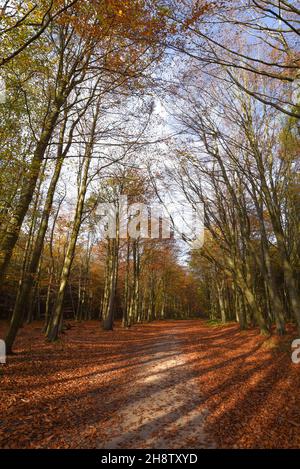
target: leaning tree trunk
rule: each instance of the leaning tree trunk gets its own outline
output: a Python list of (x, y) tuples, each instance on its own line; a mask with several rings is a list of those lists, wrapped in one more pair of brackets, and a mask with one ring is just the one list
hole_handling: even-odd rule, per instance
[(55, 169), (48, 190), (37, 237), (34, 246), (30, 259), (27, 270), (24, 275), (18, 293), (15, 304), (12, 318), (9, 330), (5, 340), (6, 342), (7, 349), (11, 352), (17, 333), (22, 321), (24, 305), (28, 305), (38, 268), (44, 244), (45, 237), (48, 226), (49, 219), (52, 207), (55, 190), (60, 174), (63, 162), (63, 158), (58, 158)]
[(36, 147), (28, 172), (27, 176), (20, 191), (19, 200), (15, 208), (14, 213), (9, 222), (5, 235), (3, 236), (0, 248), (0, 285), (3, 281), (3, 278), (9, 264), (13, 250), (18, 239), (22, 224), (33, 197), (43, 161), (47, 148), (57, 122), (60, 110), (66, 98), (62, 94), (56, 98), (52, 112), (48, 115), (41, 135)]
[[(249, 279), (246, 280), (243, 273), (242, 266), (236, 258), (234, 261), (227, 255), (227, 260), (228, 264), (233, 270), (235, 277), (235, 281), (249, 306), (258, 325), (262, 334), (269, 335), (269, 330), (264, 317), (263, 312), (260, 306), (256, 300), (255, 296), (250, 286), (252, 282), (249, 283)], [(249, 273), (249, 267), (247, 266), (248, 275)]]

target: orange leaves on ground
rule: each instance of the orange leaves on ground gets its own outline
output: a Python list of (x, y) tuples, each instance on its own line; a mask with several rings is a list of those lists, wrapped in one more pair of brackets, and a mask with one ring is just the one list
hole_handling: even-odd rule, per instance
[[(265, 339), (256, 329), (241, 332), (236, 324), (223, 327), (209, 327), (200, 320), (184, 321), (164, 321), (135, 326), (125, 331), (118, 323), (115, 331), (106, 333), (101, 330), (98, 322), (74, 323), (58, 344), (46, 344), (41, 333), (42, 324), (34, 324), (23, 328), (16, 342), (16, 355), (9, 358), (8, 365), (0, 369), (1, 396), (0, 407), (0, 448), (100, 448), (115, 439), (120, 447), (134, 447), (139, 442), (140, 447), (150, 447), (153, 442), (163, 441), (164, 447), (208, 447), (210, 439), (216, 447), (253, 448), (300, 447), (300, 367), (292, 363), (290, 345), (294, 335), (293, 326), (288, 327), (288, 336), (283, 339)], [(120, 439), (120, 424), (125, 429)], [(181, 391), (182, 384), (187, 394)]]

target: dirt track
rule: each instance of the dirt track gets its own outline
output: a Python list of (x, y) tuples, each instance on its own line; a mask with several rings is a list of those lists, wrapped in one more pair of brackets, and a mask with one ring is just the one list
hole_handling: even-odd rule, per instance
[(215, 447), (212, 439), (208, 437), (204, 429), (205, 421), (208, 411), (202, 406), (203, 402), (197, 386), (191, 377), (185, 354), (180, 350), (183, 340), (176, 327), (170, 331), (160, 336), (149, 346), (140, 352), (150, 353), (151, 359), (136, 368), (129, 387), (134, 391), (135, 398), (120, 408), (116, 418), (111, 421), (107, 430), (105, 442), (99, 442), (99, 447), (112, 448), (191, 448), (210, 448)]

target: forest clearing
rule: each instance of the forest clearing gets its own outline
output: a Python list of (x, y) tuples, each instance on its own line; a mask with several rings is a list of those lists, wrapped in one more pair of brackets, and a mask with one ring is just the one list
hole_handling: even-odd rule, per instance
[[(237, 458), (240, 449), (271, 449), (300, 450), (300, 28), (300, 0), (0, 0), (0, 449), (89, 449), (89, 454), (122, 455), (125, 450), (190, 450), (212, 453), (230, 448)], [(158, 453), (168, 463), (168, 454)]]

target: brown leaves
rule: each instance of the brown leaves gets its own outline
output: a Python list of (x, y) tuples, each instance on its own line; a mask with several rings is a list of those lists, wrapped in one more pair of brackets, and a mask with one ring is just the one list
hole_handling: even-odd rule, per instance
[(290, 350), (286, 345), (291, 343), (293, 336), (293, 326), (288, 327), (289, 335), (282, 339), (276, 339), (277, 345), (270, 348), (269, 344), (270, 340), (259, 336), (258, 330), (252, 330), (241, 333), (236, 326), (214, 328), (210, 333), (204, 329), (199, 328), (199, 334), (207, 347), (200, 350), (195, 346), (190, 347), (195, 350), (192, 355), (201, 366), (195, 365), (199, 372), (199, 387), (206, 397), (206, 401), (211, 411), (207, 421), (207, 428), (211, 434), (215, 436), (218, 447), (231, 448), (275, 448), (280, 447), (287, 448), (300, 447), (300, 432), (298, 427), (290, 425), (290, 421), (300, 421), (297, 411), (300, 403), (299, 393), (300, 381), (300, 369), (291, 363)]
[(164, 321), (134, 326), (126, 331), (119, 324), (112, 333), (101, 332), (99, 322), (75, 323), (65, 336), (64, 348), (59, 345), (46, 344), (41, 333), (42, 324), (26, 326), (21, 332), (16, 345), (16, 355), (10, 358), (7, 366), (1, 368), (0, 435), (0, 448), (99, 448), (115, 444), (121, 447), (150, 447), (161, 444), (168, 448), (183, 447), (209, 447), (214, 444), (218, 447), (251, 448), (300, 447), (300, 414), (299, 409), (300, 367), (291, 363), (290, 352), (286, 345), (292, 338), (293, 328), (289, 326), (289, 335), (270, 346), (270, 339), (263, 338), (256, 329), (241, 333), (236, 325), (211, 328), (200, 321)]

